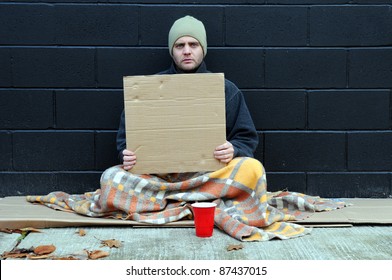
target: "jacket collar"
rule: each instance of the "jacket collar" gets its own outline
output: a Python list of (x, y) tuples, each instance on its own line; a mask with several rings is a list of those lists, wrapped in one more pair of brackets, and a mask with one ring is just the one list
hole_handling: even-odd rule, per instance
[[(198, 68), (194, 73), (209, 73), (209, 71), (207, 69), (206, 65), (204, 61), (202, 61), (202, 62)], [(170, 73), (168, 74), (179, 74), (184, 73), (179, 71), (178, 70), (173, 62), (170, 67), (168, 72)]]

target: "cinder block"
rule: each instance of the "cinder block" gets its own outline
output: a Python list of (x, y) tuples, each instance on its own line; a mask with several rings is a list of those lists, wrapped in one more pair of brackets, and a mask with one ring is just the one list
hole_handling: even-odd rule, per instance
[(360, 171), (392, 171), (392, 131), (371, 131), (369, 132), (348, 132), (348, 166), (349, 170)]
[(11, 56), (11, 49), (9, 48), (0, 48), (0, 66), (1, 64), (0, 71), (0, 87), (11, 87), (12, 85), (12, 77)]
[(53, 128), (54, 123), (53, 116), (53, 91), (44, 89), (40, 90), (31, 89), (27, 90), (9, 90), (0, 90), (0, 98), (1, 102), (0, 107), (0, 129), (42, 129)]
[(308, 179), (308, 195), (315, 195), (327, 198), (387, 198), (391, 196), (390, 179), (390, 174), (386, 173), (378, 173), (365, 172), (361, 173), (311, 173), (307, 175)]
[(296, 172), (287, 173), (279, 172), (269, 172), (266, 169), (267, 183), (267, 190), (273, 192), (278, 191), (282, 191), (286, 190), (292, 192), (307, 193), (306, 184), (306, 174), (300, 172), (296, 173)]
[(56, 29), (56, 43), (63, 45), (138, 45), (138, 11), (139, 7), (135, 5), (113, 5), (109, 4), (99, 5), (93, 3), (85, 5), (62, 5), (60, 4), (55, 6)]
[(351, 91), (331, 90), (333, 91), (310, 91), (308, 94), (308, 121), (310, 129), (389, 129), (390, 125), (390, 92), (385, 90)]
[(226, 45), (233, 46), (306, 46), (307, 42), (307, 7), (301, 6), (250, 6), (227, 6), (225, 10), (226, 28)]
[(381, 48), (379, 49), (349, 49), (349, 88), (392, 88), (392, 48)]
[(54, 25), (55, 27), (54, 7), (53, 5), (34, 3), (20, 3), (16, 4), (0, 3), (0, 45), (33, 45), (37, 44), (42, 45), (50, 45), (54, 43), (56, 35)]
[[(12, 140), (10, 132), (0, 131), (0, 144), (1, 142), (0, 149), (0, 170), (11, 170), (12, 168)], [(2, 185), (0, 184), (0, 186), (4, 186)]]
[(0, 190), (0, 197), (11, 196), (43, 195), (47, 194), (54, 191), (63, 191), (58, 188), (56, 177), (54, 173), (48, 172), (0, 172), (0, 185), (2, 186)]
[(265, 71), (266, 79), (266, 87), (271, 88), (346, 88), (346, 54), (345, 50), (335, 49), (266, 49), (266, 56)]
[(392, 43), (392, 11), (389, 6), (367, 6), (344, 5), (340, 6), (314, 6), (310, 7), (310, 45), (315, 46), (390, 46)]
[[(325, 4), (329, 5), (334, 4), (386, 4), (390, 4), (390, 0), (265, 0), (266, 5), (267, 4), (285, 4), (292, 5), (305, 4), (309, 4), (320, 5)], [(253, 1), (260, 2), (256, 0), (255, 0)]]
[(118, 158), (118, 154), (116, 145), (116, 141), (117, 131), (98, 131), (95, 135), (95, 140), (96, 166), (95, 170), (105, 170), (110, 167), (115, 165), (122, 164)]
[(33, 131), (29, 132), (15, 132), (13, 135), (13, 149), (14, 169), (17, 171), (71, 171), (80, 170), (78, 171), (94, 170), (94, 134), (90, 132), (62, 131), (38, 132)]
[(293, 90), (280, 91), (278, 90), (262, 90), (248, 91), (244, 90), (244, 95), (249, 109), (256, 127), (258, 130), (273, 129), (305, 129), (306, 125), (306, 95), (305, 91)]
[[(286, 4), (290, 5), (307, 4), (314, 4), (318, 5), (323, 4), (340, 4), (338, 3), (344, 4), (348, 4), (353, 2), (355, 1), (345, 0), (265, 0), (266, 4)], [(367, 0), (370, 1), (372, 0)]]
[(50, 48), (52, 47), (32, 48), (26, 47), (24, 48), (16, 48), (12, 50), (14, 75), (14, 85), (17, 87), (52, 87), (56, 88), (67, 87), (81, 87), (79, 88), (95, 87), (94, 48)]
[(57, 189), (65, 192), (71, 194), (83, 194), (86, 192), (90, 192), (95, 191), (100, 188), (100, 178), (103, 172), (97, 171), (99, 172), (93, 171), (88, 171), (84, 172), (61, 172), (55, 173), (56, 180), (57, 184)]
[(83, 91), (79, 90), (60, 90), (56, 92), (56, 128), (61, 129), (118, 129), (120, 117), (123, 107), (123, 92), (120, 90), (87, 90)]
[(390, 4), (390, 0), (355, 0), (351, 2), (354, 4)]
[(254, 154), (255, 159), (259, 160), (264, 166), (264, 136), (262, 132), (258, 132), (257, 134), (258, 134), (259, 141), (258, 145)]
[(203, 22), (207, 34), (208, 46), (222, 46), (224, 41), (224, 33), (223, 29), (224, 15), (224, 8), (220, 6), (179, 5), (175, 6), (169, 5), (157, 5), (153, 6), (140, 6), (140, 44), (146, 46), (163, 46), (167, 48), (168, 44), (168, 33), (174, 21), (184, 16), (189, 15), (194, 17)]
[(170, 67), (171, 63), (171, 58), (166, 46), (166, 48), (160, 48), (162, 49), (150, 48), (101, 48), (97, 49), (97, 63), (98, 71), (97, 69), (98, 84), (100, 88), (110, 87), (111, 88), (123, 88), (123, 76), (142, 75), (152, 75), (162, 71)]
[(210, 49), (206, 57), (206, 64), (210, 71), (217, 73), (224, 73), (226, 78), (235, 83), (238, 87), (243, 89), (248, 88), (257, 88), (264, 87), (264, 54), (262, 49), (249, 49), (243, 48), (229, 49), (225, 48), (225, 49), (216, 48), (214, 49)]
[(265, 165), (268, 170), (285, 172), (292, 171), (300, 172), (307, 171), (346, 171), (346, 166), (345, 133), (341, 132), (264, 132), (265, 146)]
[(11, 172), (0, 172), (0, 184), (2, 187), (0, 191), (0, 197), (11, 196), (43, 195), (46, 195), (51, 192), (60, 191), (72, 194), (85, 194), (83, 193), (97, 190), (100, 186), (100, 177), (102, 172), (89, 171), (90, 172)]

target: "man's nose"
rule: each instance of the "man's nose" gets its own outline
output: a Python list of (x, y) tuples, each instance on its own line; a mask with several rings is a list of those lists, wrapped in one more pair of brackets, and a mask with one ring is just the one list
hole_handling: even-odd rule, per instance
[(189, 54), (191, 51), (191, 50), (190, 46), (186, 44), (183, 49), (183, 53), (185, 54)]

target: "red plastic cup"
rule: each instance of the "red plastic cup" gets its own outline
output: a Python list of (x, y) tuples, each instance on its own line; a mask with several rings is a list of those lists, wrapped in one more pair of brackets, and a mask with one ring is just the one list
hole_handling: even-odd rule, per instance
[(196, 202), (191, 205), (193, 210), (194, 217), (194, 221), (196, 233), (196, 236), (201, 237), (211, 237), (213, 233), (214, 223), (214, 219), (215, 209), (217, 205), (215, 203), (207, 202)]

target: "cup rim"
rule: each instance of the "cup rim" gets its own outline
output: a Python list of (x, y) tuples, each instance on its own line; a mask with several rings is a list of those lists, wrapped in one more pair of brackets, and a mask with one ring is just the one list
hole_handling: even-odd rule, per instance
[(216, 203), (210, 202), (194, 202), (196, 203), (192, 203), (191, 206), (197, 208), (209, 208), (216, 207), (217, 205)]

